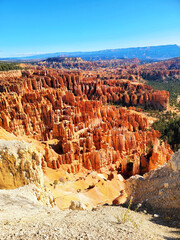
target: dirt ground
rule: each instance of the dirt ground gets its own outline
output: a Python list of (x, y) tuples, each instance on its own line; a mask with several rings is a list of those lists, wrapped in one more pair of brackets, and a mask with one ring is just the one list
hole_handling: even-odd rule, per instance
[(146, 240), (150, 239), (154, 240), (169, 239), (167, 240), (180, 239), (179, 224), (175, 219), (172, 220), (158, 215), (155, 213), (148, 213), (148, 209), (140, 208), (140, 212), (131, 211), (121, 206), (100, 206), (93, 209), (84, 211), (70, 210), (69, 209), (61, 211), (57, 208), (48, 208), (41, 205), (30, 190), (30, 186), (26, 186), (13, 190), (0, 190), (0, 239), (24, 239), (22, 240), (31, 239), (78, 239), (95, 240), (100, 239), (104, 240), (111, 239), (117, 240), (120, 239), (131, 240), (135, 239), (140, 240)]

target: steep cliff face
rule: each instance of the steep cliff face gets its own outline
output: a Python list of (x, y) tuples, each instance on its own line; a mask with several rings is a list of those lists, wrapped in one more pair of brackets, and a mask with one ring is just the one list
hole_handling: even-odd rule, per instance
[[(165, 97), (159, 96), (159, 92), (155, 92), (148, 86), (140, 84), (132, 84), (128, 81), (97, 81), (94, 79), (83, 79), (81, 72), (66, 72), (58, 70), (50, 70), (44, 69), (32, 70), (23, 71), (21, 78), (4, 78), (0, 80), (0, 126), (16, 135), (25, 136), (43, 141), (57, 139), (56, 144), (48, 143), (44, 145), (45, 153), (43, 157), (43, 165), (55, 169), (59, 168), (63, 165), (68, 172), (77, 172), (84, 168), (101, 172), (106, 171), (116, 171), (128, 177), (130, 175), (137, 173), (144, 173), (158, 164), (162, 164), (168, 161), (172, 152), (166, 144), (158, 142), (159, 134), (157, 131), (147, 131), (149, 124), (148, 119), (138, 112), (132, 111), (125, 108), (117, 108), (113, 106), (106, 106), (102, 103), (111, 102), (119, 103), (121, 101), (128, 105), (135, 105), (139, 103), (150, 103), (156, 106), (166, 107), (166, 103), (168, 103), (168, 94), (164, 93)], [(150, 145), (156, 146), (156, 149), (151, 150)]]
[[(23, 141), (11, 140), (7, 141), (0, 138), (0, 189), (14, 189), (18, 188), (23, 189), (22, 186), (29, 185), (25, 189), (31, 192), (34, 196), (42, 205), (53, 206), (55, 205), (55, 199), (51, 192), (44, 187), (44, 183), (42, 167), (42, 154), (37, 151), (34, 145)], [(6, 195), (13, 195), (15, 192), (7, 192)]]
[(38, 153), (33, 145), (27, 143), (14, 140), (9, 141), (1, 140), (0, 141), (0, 188), (11, 189), (20, 187), (26, 185), (30, 183), (36, 183), (40, 185), (41, 186), (43, 186), (43, 173), (41, 167), (41, 161), (42, 155)]

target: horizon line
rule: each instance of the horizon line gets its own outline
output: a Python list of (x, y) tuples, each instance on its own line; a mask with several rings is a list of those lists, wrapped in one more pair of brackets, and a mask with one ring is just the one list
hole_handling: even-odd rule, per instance
[(129, 49), (140, 48), (157, 47), (164, 46), (176, 46), (180, 47), (180, 45), (175, 43), (173, 44), (167, 44), (157, 45), (141, 46), (131, 47), (115, 48), (110, 48), (95, 50), (83, 50), (77, 51), (79, 50), (75, 51), (60, 51), (46, 52), (42, 52), (26, 53), (19, 53), (23, 55), (13, 56), (1, 57), (0, 55), (0, 59), (5, 59), (12, 58), (10, 59), (16, 58), (14, 59), (18, 58), (29, 57), (39, 55), (58, 53), (64, 54), (73, 53), (78, 53), (93, 52), (97, 52), (111, 50)]

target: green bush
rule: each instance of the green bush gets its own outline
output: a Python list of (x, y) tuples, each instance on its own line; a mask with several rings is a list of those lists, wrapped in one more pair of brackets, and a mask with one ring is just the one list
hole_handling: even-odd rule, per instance
[(4, 62), (0, 62), (0, 71), (4, 71), (15, 70), (23, 69), (21, 67), (16, 64), (18, 63), (12, 63)]
[(172, 113), (173, 117), (172, 117), (170, 113), (169, 115), (165, 116), (163, 116), (157, 121), (153, 124), (153, 128), (161, 133), (161, 138), (166, 141), (167, 141), (168, 145), (169, 143), (173, 151), (177, 151), (180, 147), (180, 117), (176, 116), (176, 118)]
[(56, 185), (58, 184), (58, 180), (54, 180), (53, 184)]
[(146, 83), (152, 87), (154, 89), (161, 90), (165, 90), (169, 92), (169, 102), (171, 106), (174, 105), (180, 109), (180, 102), (178, 105), (177, 100), (178, 95), (180, 95), (180, 80), (178, 79), (174, 79), (176, 80), (168, 78), (165, 82), (165, 80), (163, 81), (146, 81)]

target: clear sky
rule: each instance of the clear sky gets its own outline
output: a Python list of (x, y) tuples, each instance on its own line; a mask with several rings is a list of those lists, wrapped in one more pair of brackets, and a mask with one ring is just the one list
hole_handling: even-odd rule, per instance
[(176, 44), (180, 45), (180, 0), (0, 0), (0, 57), (15, 56), (22, 56), (32, 54), (52, 52), (88, 51), (106, 49), (121, 48), (141, 46), (147, 46), (171, 44)]

